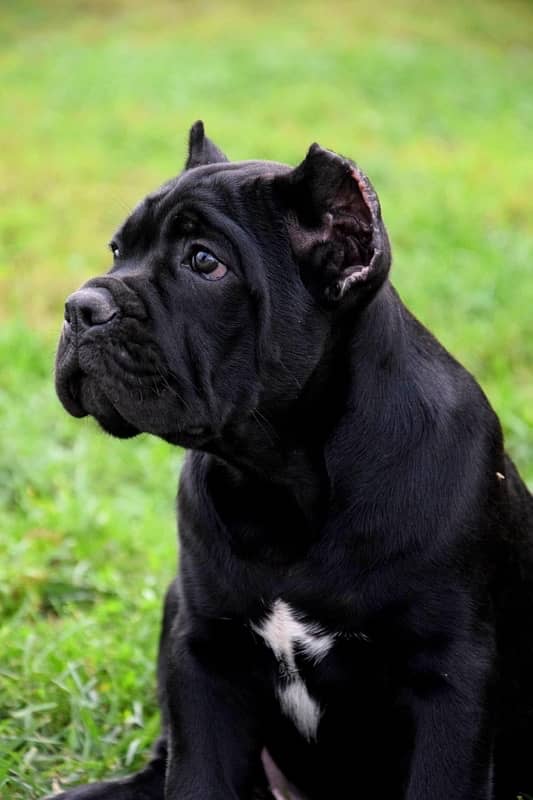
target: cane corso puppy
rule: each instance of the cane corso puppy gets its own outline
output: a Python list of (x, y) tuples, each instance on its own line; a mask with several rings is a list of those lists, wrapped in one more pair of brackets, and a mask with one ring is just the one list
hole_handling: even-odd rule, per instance
[(511, 800), (533, 789), (533, 500), (504, 449), (499, 421), (475, 380), (406, 309), (389, 281), (390, 248), (375, 190), (356, 163), (314, 144), (298, 167), (263, 161), (229, 162), (196, 122), (192, 129), (185, 171), (144, 198), (111, 240), (112, 268), (68, 297), (57, 358), (56, 387), (65, 409), (76, 417), (92, 415), (106, 432), (125, 438), (146, 431), (189, 450), (178, 491), (180, 570), (166, 597), (158, 672), (163, 731), (148, 767), (129, 778), (72, 789), (59, 796), (65, 800), (245, 800), (258, 797), (353, 798), (359, 800)]

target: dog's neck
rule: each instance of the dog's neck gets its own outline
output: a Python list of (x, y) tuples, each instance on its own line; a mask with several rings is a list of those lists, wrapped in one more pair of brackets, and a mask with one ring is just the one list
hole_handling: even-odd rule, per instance
[(330, 491), (332, 465), (327, 461), (327, 443), (341, 423), (345, 426), (347, 416), (353, 415), (353, 439), (361, 435), (353, 406), (354, 393), (365, 391), (357, 385), (391, 357), (393, 346), (397, 359), (402, 328), (400, 321), (402, 305), (391, 286), (387, 283), (364, 309), (356, 311), (352, 318), (348, 315), (332, 328), (330, 339), (321, 360), (298, 399), (284, 415), (276, 419), (256, 411), (245, 423), (230, 432), (211, 452), (241, 472), (283, 488), (292, 495), (305, 517), (318, 523), (326, 509)]

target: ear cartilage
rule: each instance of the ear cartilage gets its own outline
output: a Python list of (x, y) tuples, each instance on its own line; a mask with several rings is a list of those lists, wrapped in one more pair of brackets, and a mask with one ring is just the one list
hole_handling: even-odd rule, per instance
[(370, 266), (363, 266), (357, 268), (348, 276), (342, 281), (338, 284), (340, 292), (338, 296), (342, 297), (346, 291), (352, 284), (357, 282), (364, 281), (367, 277), (370, 271)]

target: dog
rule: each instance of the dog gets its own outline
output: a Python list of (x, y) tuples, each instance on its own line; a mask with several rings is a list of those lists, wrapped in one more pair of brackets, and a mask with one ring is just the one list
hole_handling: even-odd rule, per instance
[(69, 296), (57, 355), (56, 388), (65, 409), (76, 418), (91, 414), (106, 432), (123, 439), (145, 431), (188, 450), (178, 489), (180, 569), (166, 596), (157, 669), (163, 731), (146, 768), (130, 777), (71, 789), (58, 796), (64, 800), (249, 800), (255, 798), (430, 800), (512, 800), (533, 787), (533, 500), (504, 449), (499, 421), (476, 381), (407, 310), (389, 281), (390, 248), (377, 194), (356, 163), (314, 143), (297, 168), (266, 161), (230, 162), (197, 123), (191, 128), (186, 168), (139, 204), (111, 240), (112, 268)]

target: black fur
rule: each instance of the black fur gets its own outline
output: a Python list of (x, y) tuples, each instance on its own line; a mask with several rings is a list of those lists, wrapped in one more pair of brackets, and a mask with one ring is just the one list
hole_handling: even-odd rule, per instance
[[(125, 780), (67, 791), (62, 800), (240, 800), (269, 796), (261, 755), (265, 748), (289, 781), (310, 800), (351, 797), (396, 800), (513, 800), (519, 792), (533, 793), (533, 501), (504, 450), (499, 422), (478, 384), (407, 310), (389, 282), (390, 251), (376, 193), (355, 163), (314, 145), (297, 169), (270, 162), (228, 162), (198, 123), (192, 128), (187, 170), (141, 202), (114, 237), (115, 261), (110, 272), (85, 284), (92, 292), (71, 296), (57, 356), (56, 389), (69, 413), (93, 415), (105, 430), (122, 437), (146, 431), (189, 449), (179, 488), (180, 568), (166, 600), (159, 666), (162, 736), (148, 769)], [(323, 709), (316, 741), (303, 739), (277, 702), (278, 662), (254, 629), (280, 597), (305, 619), (336, 635), (335, 644), (320, 663), (297, 659), (309, 693)]]

